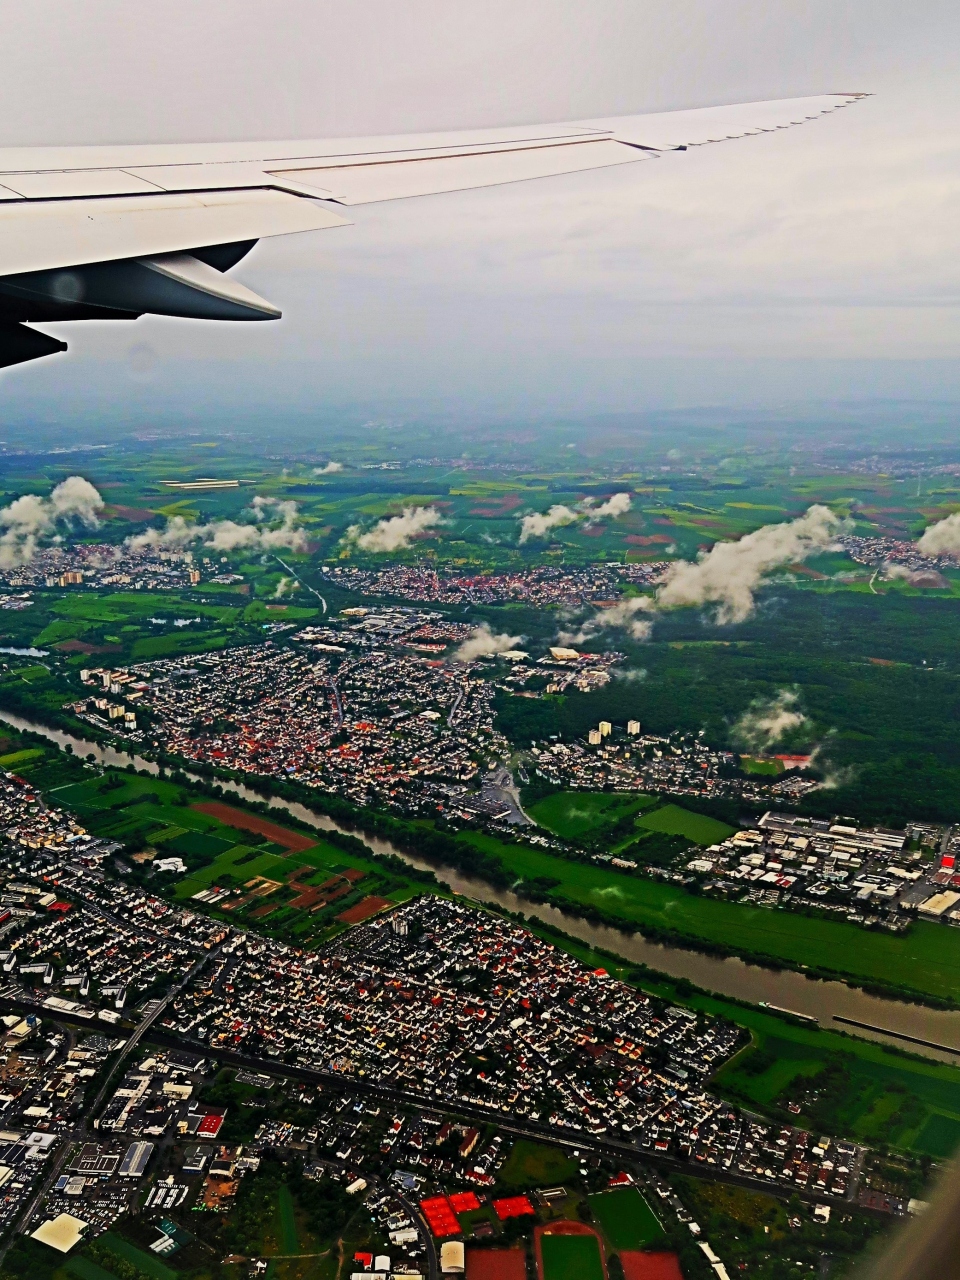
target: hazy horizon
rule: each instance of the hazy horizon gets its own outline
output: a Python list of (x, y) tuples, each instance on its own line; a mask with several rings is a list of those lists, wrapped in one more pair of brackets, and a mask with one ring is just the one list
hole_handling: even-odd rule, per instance
[(2, 145), (340, 135), (571, 118), (847, 90), (876, 96), (803, 127), (609, 171), (354, 209), (351, 228), (262, 242), (234, 274), (285, 310), (276, 325), (220, 325), (159, 319), (46, 327), (71, 343), (69, 354), (4, 372), (0, 381), (0, 418), (5, 433), (36, 422), (228, 423), (238, 415), (276, 421), (364, 405), (369, 411), (481, 415), (637, 412), (703, 405), (751, 406), (838, 400), (960, 400), (960, 274), (955, 247), (958, 206), (956, 47), (960, 12), (937, 0), (925, 6), (922, 19), (890, 2), (789, 0), (773, 10), (755, 0), (575, 4), (536, 0), (519, 10), (497, 0), (466, 10), (422, 0), (398, 8), (373, 0), (360, 12), (295, 0), (279, 11), (259, 0), (241, 0), (230, 8), (172, 0), (135, 10), (114, 0), (41, 0), (27, 10), (5, 3), (7, 74), (0, 89)]

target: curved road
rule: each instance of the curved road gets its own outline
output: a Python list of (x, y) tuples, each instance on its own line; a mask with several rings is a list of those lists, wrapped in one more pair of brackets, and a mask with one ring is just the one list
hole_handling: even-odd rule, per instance
[[(430, 1280), (439, 1280), (439, 1264), (435, 1242), (427, 1222), (418, 1206), (407, 1198), (399, 1188), (384, 1183), (383, 1179), (376, 1175), (364, 1173), (364, 1178), (370, 1187), (389, 1195), (400, 1204), (410, 1219), (417, 1227), (425, 1243), (426, 1258)], [(353, 1173), (355, 1168), (339, 1161), (320, 1158), (317, 1163), (345, 1173)]]

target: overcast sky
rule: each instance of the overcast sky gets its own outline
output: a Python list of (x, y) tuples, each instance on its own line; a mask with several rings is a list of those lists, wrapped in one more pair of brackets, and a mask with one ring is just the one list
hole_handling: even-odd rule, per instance
[(219, 325), (157, 319), (60, 327), (72, 352), (1, 376), (0, 413), (7, 431), (30, 417), (174, 421), (190, 408), (223, 419), (252, 410), (273, 415), (347, 405), (539, 412), (889, 396), (960, 399), (960, 146), (958, 142), (960, 6), (943, 0), (593, 0), (336, 0), (34, 0), (1, 3), (4, 77), (0, 78), (0, 145), (314, 137), (560, 120), (838, 91), (874, 93), (860, 105), (788, 132), (698, 149), (640, 165), (507, 187), (356, 208), (354, 227), (262, 242), (235, 274), (285, 311), (277, 325)]

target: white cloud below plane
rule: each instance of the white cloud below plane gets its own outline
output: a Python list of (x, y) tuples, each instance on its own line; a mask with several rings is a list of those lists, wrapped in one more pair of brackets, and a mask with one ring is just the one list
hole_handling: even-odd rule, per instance
[(472, 661), (478, 657), (508, 652), (515, 649), (523, 641), (523, 636), (512, 636), (506, 633), (494, 633), (486, 622), (479, 625), (474, 631), (458, 648), (454, 654), (454, 659), (463, 662)]
[(636, 640), (648, 639), (653, 627), (651, 615), (675, 608), (712, 604), (717, 606), (715, 620), (720, 626), (743, 621), (754, 611), (755, 592), (766, 576), (777, 569), (833, 547), (847, 523), (824, 505), (813, 505), (798, 519), (764, 526), (736, 541), (717, 542), (694, 561), (673, 562), (655, 596), (630, 597), (589, 617), (575, 633), (562, 632), (560, 637), (570, 643), (581, 643), (607, 629), (623, 629)]
[(534, 537), (544, 537), (555, 528), (566, 526), (581, 521), (591, 525), (604, 518), (615, 518), (624, 514), (631, 509), (632, 499), (628, 493), (622, 492), (613, 495), (599, 506), (593, 506), (593, 499), (585, 499), (574, 508), (561, 504), (553, 504), (546, 513), (536, 512), (521, 517), (519, 540), (522, 544)]
[(404, 507), (400, 515), (382, 519), (365, 533), (359, 524), (349, 526), (342, 540), (344, 544), (352, 544), (363, 550), (377, 553), (392, 552), (408, 548), (415, 536), (430, 528), (443, 523), (443, 516), (439, 509), (433, 506), (413, 507)]
[(32, 560), (42, 540), (56, 535), (58, 525), (77, 520), (88, 528), (97, 528), (104, 505), (103, 498), (94, 486), (82, 476), (69, 476), (54, 488), (48, 498), (26, 493), (0, 510), (0, 526), (4, 531), (0, 536), (0, 569), (12, 569), (28, 563)]
[(799, 728), (807, 722), (805, 714), (798, 709), (799, 695), (795, 690), (781, 689), (771, 697), (755, 699), (735, 723), (732, 733), (733, 740), (751, 751), (766, 752), (782, 740), (785, 735)]
[(754, 593), (766, 575), (777, 569), (833, 547), (846, 523), (826, 506), (812, 505), (803, 516), (787, 522), (766, 525), (736, 541), (718, 542), (694, 562), (679, 562), (672, 565), (656, 595), (657, 609), (713, 604), (717, 605), (716, 621), (721, 625), (743, 621), (753, 612)]
[(919, 552), (932, 557), (944, 555), (960, 556), (960, 512), (956, 512), (928, 527), (921, 536), (917, 544)]
[(560, 631), (558, 638), (566, 644), (580, 644), (607, 630), (622, 629), (634, 639), (640, 641), (649, 639), (654, 625), (649, 616), (656, 608), (654, 600), (646, 595), (627, 598), (610, 607), (602, 609), (584, 621), (576, 632)]
[(299, 513), (297, 504), (292, 501), (257, 495), (251, 504), (257, 520), (256, 524), (244, 524), (230, 520), (216, 520), (205, 523), (192, 523), (179, 516), (171, 517), (163, 529), (150, 529), (126, 539), (126, 545), (133, 550), (150, 549), (183, 549), (197, 541), (214, 551), (229, 551), (246, 548), (251, 549), (305, 551), (307, 542), (306, 533), (298, 523)]

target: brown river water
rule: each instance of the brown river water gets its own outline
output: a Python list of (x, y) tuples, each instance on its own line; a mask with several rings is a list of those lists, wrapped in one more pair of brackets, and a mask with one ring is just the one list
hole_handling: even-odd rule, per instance
[[(842, 1031), (953, 1064), (960, 1064), (960, 1011), (942, 1011), (904, 1002), (876, 997), (841, 982), (813, 980), (791, 970), (775, 971), (734, 958), (719, 958), (683, 948), (651, 942), (640, 936), (566, 915), (552, 906), (532, 903), (514, 894), (411, 855), (381, 839), (356, 833), (300, 803), (264, 795), (242, 784), (223, 783), (224, 790), (250, 801), (264, 802), (319, 830), (334, 830), (361, 837), (376, 853), (393, 854), (412, 866), (432, 871), (452, 891), (476, 902), (489, 902), (547, 923), (582, 941), (675, 978), (684, 978), (707, 990), (756, 1005), (766, 1004), (815, 1019), (824, 1028)], [(34, 723), (0, 709), (0, 719), (21, 730), (43, 735), (63, 748), (70, 745), (79, 757), (94, 756), (99, 763), (122, 768), (131, 763), (140, 771), (156, 774), (159, 768), (153, 762)], [(923, 1046), (883, 1034), (883, 1030), (930, 1043)], [(868, 1024), (871, 1029), (842, 1024), (837, 1018)]]

